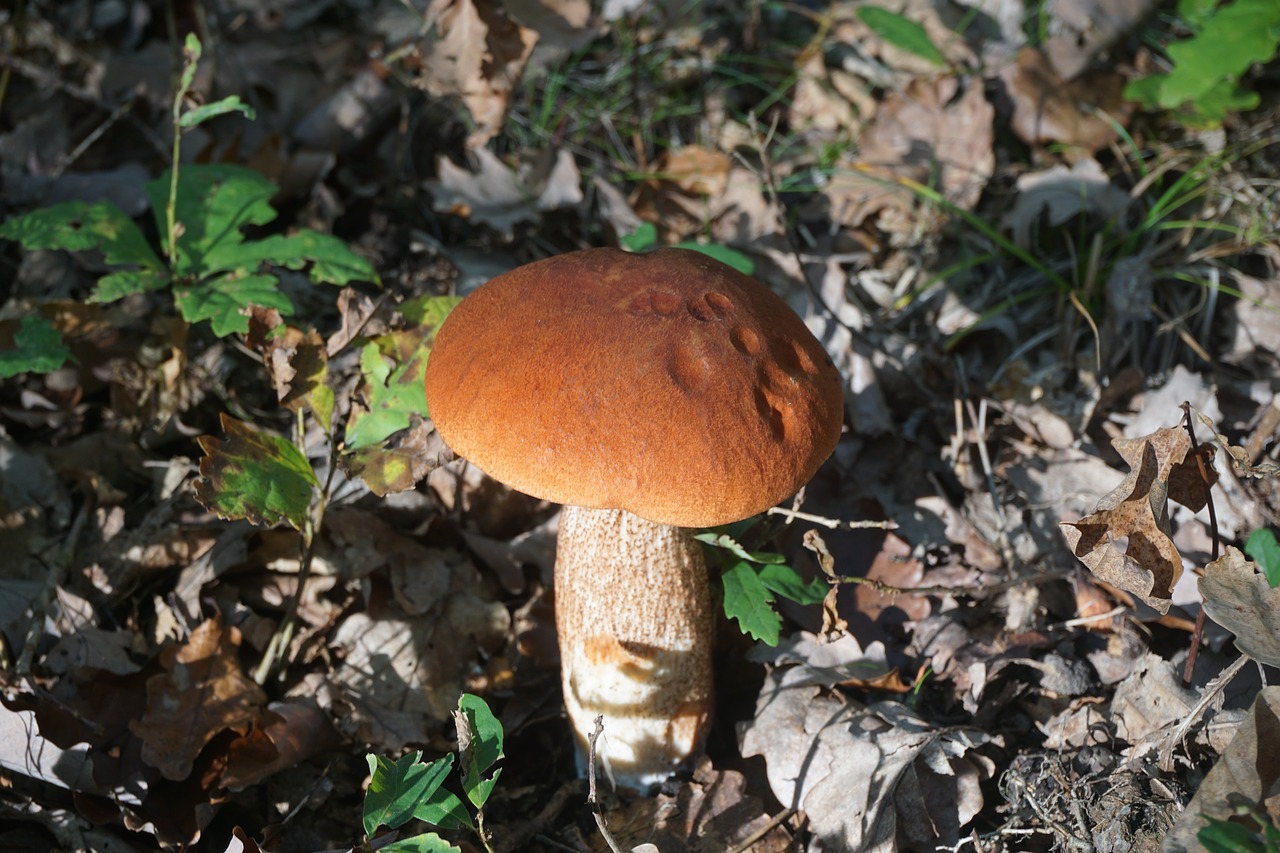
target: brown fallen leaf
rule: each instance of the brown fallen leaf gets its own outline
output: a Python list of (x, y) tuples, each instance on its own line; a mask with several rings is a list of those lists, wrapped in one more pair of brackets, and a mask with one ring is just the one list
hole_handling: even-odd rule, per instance
[(784, 688), (788, 668), (778, 668), (767, 677), (758, 699), (755, 716), (739, 730), (743, 757), (764, 756), (770, 787), (783, 805), (806, 811), (810, 828), (826, 849), (872, 851), (933, 848), (940, 843), (954, 844), (962, 828), (980, 811), (983, 800), (979, 782), (993, 773), (996, 765), (979, 752), (983, 746), (1000, 743), (1000, 738), (968, 728), (935, 729), (896, 702), (882, 702), (866, 707), (812, 685)]
[(1280, 588), (1271, 587), (1266, 577), (1258, 571), (1257, 566), (1233, 546), (1227, 546), (1225, 554), (1206, 566), (1204, 575), (1198, 582), (1206, 614), (1220, 625), (1236, 635), (1236, 647), (1263, 665), (1280, 666)]
[(147, 680), (147, 708), (142, 717), (129, 725), (130, 731), (143, 742), (142, 758), (170, 780), (186, 779), (198, 755), (215, 736), (229, 729), (244, 734), (258, 714), (267, 697), (262, 690), (243, 673), (237, 655), (241, 633), (234, 627), (223, 628), (220, 618), (213, 618), (196, 627), (185, 645), (169, 647), (162, 652), (160, 662), (166, 671)]
[(1241, 820), (1237, 806), (1248, 804), (1274, 823), (1280, 822), (1280, 759), (1275, 746), (1280, 743), (1280, 685), (1262, 688), (1226, 750), (1207, 775), (1175, 826), (1164, 841), (1164, 850), (1176, 853), (1206, 849), (1196, 837), (1208, 817), (1237, 821)]
[[(1173, 500), (1196, 511), (1204, 505), (1210, 485), (1201, 479), (1199, 464), (1192, 453), (1189, 435), (1181, 428), (1163, 428), (1148, 436), (1134, 439), (1115, 439), (1112, 444), (1132, 470), (1114, 490), (1099, 501), (1095, 512), (1075, 522), (1061, 522), (1059, 526), (1074, 553), (1098, 578), (1136, 596), (1163, 614), (1169, 611), (1173, 589), (1183, 572), (1181, 557), (1170, 536), (1168, 501)], [(1201, 449), (1206, 471), (1217, 481), (1210, 459), (1205, 457)], [(1122, 550), (1119, 541), (1126, 541)]]
[(823, 190), (832, 220), (854, 229), (873, 216), (879, 216), (881, 229), (896, 233), (913, 231), (916, 221), (909, 214), (917, 202), (915, 194), (900, 180), (905, 179), (934, 188), (962, 210), (973, 208), (994, 171), (994, 109), (984, 96), (979, 80), (948, 77), (932, 79), (917, 78), (903, 91), (889, 94), (861, 137), (857, 160), (843, 164)]
[(536, 32), (521, 26), (511, 19), (501, 5), (488, 0), (433, 0), (428, 15), (432, 20), (431, 34), (420, 47), (421, 72), (415, 81), (419, 86), (437, 97), (458, 97), (471, 114), (476, 127), (467, 140), (468, 148), (479, 148), (500, 130), (513, 92), (520, 79), (538, 37)]
[(328, 384), (328, 355), (324, 341), (316, 330), (305, 331), (284, 324), (277, 309), (251, 306), (248, 345), (259, 352), (268, 371), (279, 402), (295, 414), (306, 407), (315, 413), (326, 430), (331, 429), (334, 406), (334, 392)]
[(1030, 145), (1059, 144), (1082, 153), (1091, 153), (1103, 148), (1119, 136), (1117, 128), (1126, 125), (1135, 107), (1123, 97), (1124, 78), (1113, 72), (1090, 74), (1068, 83), (1061, 78), (1038, 49), (1027, 47), (1019, 51), (1016, 62), (1001, 69), (1000, 76), (1013, 107), (1011, 125), (1017, 136)]
[(515, 224), (536, 220), (540, 212), (578, 204), (582, 201), (581, 177), (572, 155), (567, 151), (545, 152), (545, 156), (513, 169), (487, 148), (479, 148), (470, 153), (477, 171), (462, 169), (445, 156), (437, 159), (438, 181), (428, 182), (435, 210), (451, 213), (492, 227), (509, 237)]

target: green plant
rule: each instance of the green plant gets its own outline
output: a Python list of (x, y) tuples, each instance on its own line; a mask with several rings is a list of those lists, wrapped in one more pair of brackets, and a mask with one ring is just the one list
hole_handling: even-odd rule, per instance
[(1168, 72), (1150, 75), (1130, 82), (1125, 90), (1125, 97), (1139, 102), (1149, 109), (1172, 110), (1183, 123), (1192, 126), (1215, 126), (1221, 124), (1228, 113), (1254, 109), (1261, 103), (1258, 93), (1243, 88), (1239, 81), (1254, 64), (1272, 60), (1280, 43), (1280, 3), (1275, 0), (1235, 0), (1220, 6), (1216, 0), (1180, 0), (1177, 13), (1192, 35), (1168, 46), (1167, 55), (1172, 67)]
[[(490, 853), (489, 832), (484, 828), (484, 809), (502, 770), (492, 768), (503, 755), (503, 728), (482, 698), (464, 693), (454, 715), (458, 731), (457, 763), (462, 790), (472, 809), (444, 785), (456, 761), (453, 753), (424, 764), (421, 750), (394, 760), (372, 754), (367, 755), (371, 776), (363, 810), (364, 850), (372, 851), (371, 840), (380, 826), (395, 830), (414, 818), (445, 830), (470, 829)], [(460, 850), (433, 832), (395, 840), (377, 849), (386, 853), (429, 853)]]
[(900, 49), (911, 53), (939, 66), (946, 65), (946, 59), (931, 40), (923, 26), (903, 15), (878, 6), (862, 6), (857, 9), (858, 17), (881, 38), (888, 43)]
[(1236, 808), (1236, 817), (1244, 820), (1257, 828), (1251, 828), (1242, 822), (1205, 816), (1206, 824), (1197, 832), (1197, 839), (1208, 853), (1280, 853), (1280, 827), (1265, 814), (1252, 807), (1241, 805)]
[[(748, 275), (754, 273), (755, 263), (747, 256), (729, 247), (715, 243), (702, 243), (690, 240), (674, 243), (673, 247), (698, 251)], [(657, 243), (657, 227), (650, 222), (643, 222), (635, 231), (620, 238), (621, 247), (632, 252), (642, 252), (654, 247)]]
[(754, 520), (697, 534), (694, 538), (712, 547), (719, 556), (723, 571), (721, 578), (724, 590), (723, 608), (726, 616), (737, 621), (742, 632), (775, 647), (780, 638), (781, 618), (774, 607), (775, 595), (806, 605), (821, 604), (830, 586), (822, 579), (818, 578), (807, 583), (787, 564), (784, 555), (770, 552), (746, 550), (736, 539)]
[(235, 96), (188, 109), (185, 101), (202, 52), (197, 38), (189, 34), (184, 50), (184, 69), (173, 103), (173, 166), (159, 178), (145, 185), (161, 243), (159, 255), (129, 216), (110, 202), (67, 202), (14, 217), (0, 226), (0, 237), (20, 241), (27, 249), (96, 250), (113, 269), (94, 284), (87, 301), (106, 303), (134, 294), (170, 288), (179, 312), (188, 323), (209, 322), (215, 335), (224, 336), (249, 329), (244, 311), (252, 304), (274, 308), (287, 316), (293, 312), (292, 302), (280, 289), (275, 267), (300, 269), (309, 263), (312, 282), (342, 285), (356, 280), (379, 281), (372, 265), (337, 238), (308, 229), (249, 241), (242, 232), (245, 228), (270, 224), (277, 215), (270, 202), (278, 187), (253, 170), (229, 165), (179, 165), (182, 132), (214, 117), (237, 111), (252, 117), (252, 111)]
[(1272, 589), (1280, 587), (1280, 544), (1274, 531), (1267, 528), (1262, 528), (1252, 532), (1245, 543), (1245, 553), (1256, 562)]
[(0, 378), (9, 378), (25, 372), (48, 373), (60, 368), (72, 357), (70, 351), (62, 341), (60, 336), (49, 320), (40, 316), (30, 316), (22, 318), (19, 328), (14, 335), (14, 349), (0, 350)]

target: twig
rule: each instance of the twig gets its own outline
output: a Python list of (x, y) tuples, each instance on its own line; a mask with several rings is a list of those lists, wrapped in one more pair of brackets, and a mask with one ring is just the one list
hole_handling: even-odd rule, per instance
[[(1200, 453), (1199, 446), (1191, 416), (1191, 405), (1185, 400), (1181, 407), (1184, 413), (1184, 425), (1190, 439), (1192, 452), (1197, 464), (1203, 488), (1210, 521), (1212, 543), (1211, 562), (1219, 558), (1220, 538), (1210, 479), (1206, 470), (1203, 457)], [(1202, 605), (1197, 616), (1182, 680), (1184, 687), (1191, 684), (1207, 616)]]
[(797, 811), (793, 808), (787, 808), (770, 819), (765, 825), (743, 841), (726, 851), (726, 853), (742, 853), (764, 838), (775, 828), (791, 818)]
[(594, 729), (588, 738), (589, 747), (588, 794), (587, 802), (590, 806), (594, 819), (601, 834), (613, 853), (624, 853), (607, 828), (596, 795), (596, 776), (595, 772), (596, 744), (598, 738), (603, 732), (603, 715), (597, 715), (594, 721)]
[(1179, 724), (1161, 750), (1160, 767), (1165, 772), (1172, 770), (1172, 751), (1186, 736), (1190, 729), (1201, 717), (1208, 706), (1225, 688), (1234, 678), (1249, 660), (1248, 655), (1242, 655), (1205, 686), (1203, 694), (1197, 703)]
[(897, 529), (898, 525), (893, 521), (874, 521), (870, 520), (858, 521), (852, 521), (830, 518), (800, 511), (775, 506), (770, 508), (765, 514), (780, 515), (790, 520), (799, 520), (818, 524), (832, 530), (847, 529), (846, 530), (872, 528), (890, 530)]

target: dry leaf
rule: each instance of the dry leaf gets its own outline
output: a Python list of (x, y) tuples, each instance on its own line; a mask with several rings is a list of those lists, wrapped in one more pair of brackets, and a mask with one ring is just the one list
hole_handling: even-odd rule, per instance
[(1198, 582), (1206, 614), (1220, 625), (1236, 635), (1236, 647), (1255, 660), (1267, 666), (1280, 666), (1280, 588), (1271, 587), (1265, 576), (1258, 571), (1257, 566), (1233, 546), (1227, 546), (1225, 555), (1206, 565), (1204, 576)]
[(1069, 81), (1088, 67), (1094, 58), (1113, 44), (1147, 16), (1156, 5), (1155, 0), (1053, 0), (1051, 18), (1055, 30), (1045, 44), (1045, 49), (1058, 74)]
[(479, 148), (471, 153), (478, 170), (471, 172), (461, 168), (444, 156), (438, 159), (438, 181), (428, 182), (436, 210), (444, 211), (488, 225), (510, 238), (513, 226), (521, 222), (536, 220), (540, 212), (578, 204), (583, 200), (580, 175), (572, 156), (565, 150), (556, 151), (550, 167), (523, 166), (518, 170), (512, 169), (487, 148)]
[(435, 96), (458, 96), (470, 112), (476, 126), (467, 143), (469, 148), (478, 149), (500, 130), (512, 94), (537, 39), (536, 33), (515, 23), (499, 5), (489, 0), (434, 0), (431, 11), (434, 15), (433, 35), (421, 48), (422, 72), (417, 80), (417, 84)]
[[(1132, 469), (1121, 485), (1100, 500), (1094, 513), (1076, 522), (1061, 522), (1060, 527), (1075, 555), (1100, 579), (1136, 596), (1163, 614), (1168, 613), (1173, 589), (1183, 572), (1181, 557), (1170, 537), (1168, 501), (1173, 500), (1196, 511), (1203, 505), (1211, 483), (1203, 482), (1185, 430), (1167, 427), (1140, 439), (1115, 439), (1112, 444)], [(1206, 468), (1212, 474), (1211, 460), (1205, 460)], [(1118, 542), (1125, 540), (1123, 551)]]
[(891, 211), (897, 215), (879, 223), (884, 230), (907, 231), (914, 227), (904, 216), (915, 206), (915, 193), (898, 182), (902, 177), (932, 187), (961, 209), (974, 207), (994, 170), (993, 135), (994, 109), (986, 100), (978, 79), (966, 80), (962, 92), (959, 78), (916, 79), (903, 91), (889, 94), (861, 137), (857, 162), (838, 170), (823, 191), (829, 205), (831, 219), (853, 229), (873, 215)]
[(1173, 853), (1205, 849), (1195, 836), (1205, 824), (1205, 816), (1224, 820), (1234, 817), (1238, 805), (1249, 804), (1276, 823), (1280, 823), (1280, 752), (1275, 748), (1280, 742), (1280, 685), (1262, 688), (1225, 752), (1204, 779), (1192, 800), (1185, 808), (1177, 824), (1164, 840), (1164, 849)]
[(130, 731), (143, 742), (142, 759), (160, 770), (166, 779), (183, 780), (191, 773), (193, 762), (207, 743), (224, 730), (246, 731), (267, 699), (262, 690), (242, 672), (237, 653), (241, 634), (235, 627), (223, 628), (220, 619), (213, 618), (196, 627), (186, 645), (169, 647), (161, 655), (161, 664), (166, 671), (147, 680), (147, 709), (142, 718), (130, 724)]
[(1108, 219), (1119, 216), (1128, 205), (1129, 195), (1113, 185), (1095, 160), (1083, 159), (1068, 167), (1056, 165), (1046, 170), (1020, 175), (1017, 181), (1018, 194), (1013, 208), (1001, 218), (1001, 227), (1013, 231), (1015, 242), (1025, 248), (1030, 246), (1032, 229), (1044, 214), (1050, 226), (1059, 226), (1079, 215), (1086, 213)]
[(1000, 76), (1013, 107), (1011, 126), (1019, 138), (1031, 145), (1058, 144), (1086, 152), (1093, 152), (1105, 147), (1118, 136), (1117, 126), (1125, 126), (1135, 107), (1123, 97), (1124, 78), (1113, 72), (1092, 74), (1071, 82), (1064, 82), (1036, 48), (1027, 47), (1018, 52), (1017, 61), (1000, 69)]
[(915, 849), (955, 843), (960, 830), (981, 808), (980, 780), (993, 772), (994, 764), (973, 751), (984, 744), (998, 743), (1000, 738), (965, 729), (936, 730), (897, 703), (883, 702), (864, 707), (812, 686), (783, 688), (784, 667), (766, 677), (753, 719), (740, 727), (743, 756), (763, 755), (771, 788), (783, 805), (803, 810), (815, 835), (831, 850), (889, 851), (899, 849), (899, 839)]

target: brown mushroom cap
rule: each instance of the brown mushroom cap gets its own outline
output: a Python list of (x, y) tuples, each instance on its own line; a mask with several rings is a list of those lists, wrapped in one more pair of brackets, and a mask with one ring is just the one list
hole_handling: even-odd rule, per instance
[(649, 520), (685, 527), (711, 526), (747, 518), (790, 496), (807, 482), (835, 447), (842, 425), (841, 378), (823, 348), (782, 299), (755, 280), (694, 250), (664, 249), (642, 256), (604, 247), (563, 254), (518, 268), (484, 284), (455, 308), (437, 333), (426, 371), (426, 394), (435, 426), (453, 450), (508, 486), (550, 501), (587, 507), (624, 509)]

